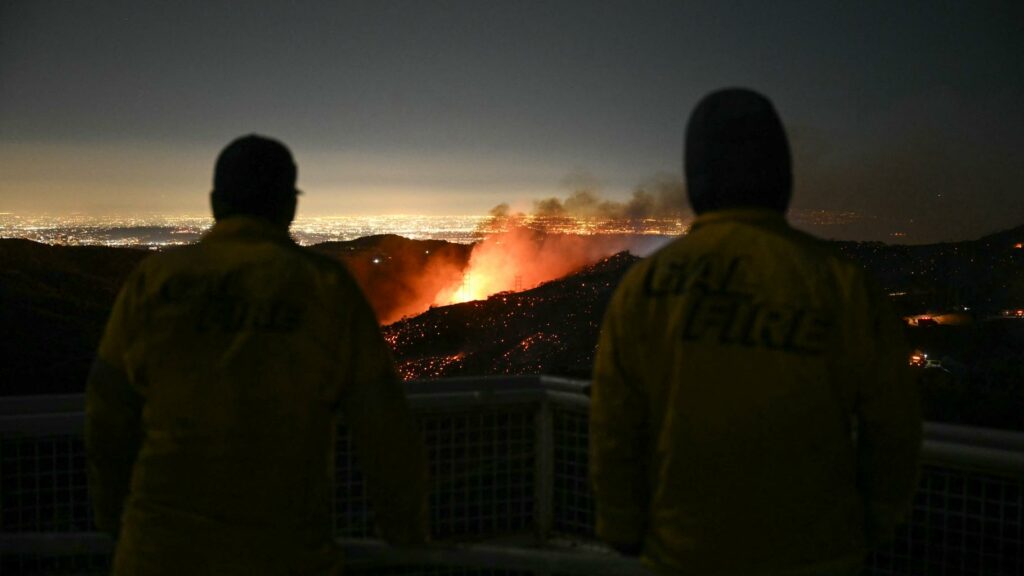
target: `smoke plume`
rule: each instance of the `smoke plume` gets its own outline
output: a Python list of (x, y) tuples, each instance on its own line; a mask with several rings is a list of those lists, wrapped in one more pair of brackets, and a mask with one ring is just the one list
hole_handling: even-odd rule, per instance
[(499, 204), (490, 211), (491, 219), (484, 225), (487, 232), (523, 225), (544, 230), (559, 219), (586, 220), (602, 224), (604, 228), (621, 231), (633, 228), (639, 233), (649, 233), (642, 221), (655, 219), (668, 220), (689, 218), (691, 214), (686, 197), (683, 182), (677, 175), (659, 174), (635, 187), (627, 201), (606, 200), (601, 198), (598, 185), (592, 178), (584, 175), (572, 175), (565, 181), (571, 190), (565, 198), (551, 197), (534, 200), (531, 214), (512, 212), (506, 203)]

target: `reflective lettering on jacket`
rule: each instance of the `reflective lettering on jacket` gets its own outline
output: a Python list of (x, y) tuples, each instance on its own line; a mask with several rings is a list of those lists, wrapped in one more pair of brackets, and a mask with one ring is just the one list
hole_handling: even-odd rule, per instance
[(746, 256), (734, 256), (727, 261), (713, 255), (702, 255), (690, 261), (671, 261), (655, 263), (648, 267), (643, 283), (645, 295), (650, 298), (662, 298), (688, 294), (693, 297), (687, 302), (681, 336), (685, 340), (698, 340), (711, 339), (718, 343), (780, 350), (793, 353), (818, 355), (823, 351), (823, 340), (833, 321), (826, 311), (785, 303), (759, 302), (756, 297), (758, 287), (743, 283), (744, 264), (750, 265)]

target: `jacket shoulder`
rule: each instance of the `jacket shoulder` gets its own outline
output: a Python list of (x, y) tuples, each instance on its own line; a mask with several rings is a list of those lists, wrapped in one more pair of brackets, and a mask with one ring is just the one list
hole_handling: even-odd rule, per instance
[(834, 271), (844, 276), (862, 277), (867, 273), (861, 265), (842, 252), (836, 242), (823, 239), (788, 225), (785, 229), (774, 232), (810, 257), (827, 266)]
[(817, 262), (820, 269), (827, 272), (834, 282), (837, 289), (842, 295), (844, 302), (859, 301), (870, 302), (872, 306), (884, 306), (884, 290), (872, 273), (861, 264), (843, 252), (837, 242), (824, 240), (798, 230), (791, 230), (794, 237)]
[(676, 254), (685, 250), (685, 244), (686, 236), (676, 239), (649, 255), (631, 265), (624, 274), (615, 290), (613, 297), (616, 301), (632, 298), (642, 289), (645, 279), (651, 268), (661, 260), (668, 258), (673, 258)]
[(160, 270), (169, 269), (180, 266), (184, 263), (192, 261), (197, 254), (198, 244), (190, 244), (190, 245), (170, 247), (153, 252), (142, 259), (132, 272), (128, 278), (129, 280), (135, 278)]
[(356, 286), (355, 280), (348, 268), (342, 263), (326, 255), (316, 252), (315, 250), (292, 243), (288, 245), (287, 249), (291, 255), (303, 262), (318, 274), (337, 281), (342, 284), (348, 286)]

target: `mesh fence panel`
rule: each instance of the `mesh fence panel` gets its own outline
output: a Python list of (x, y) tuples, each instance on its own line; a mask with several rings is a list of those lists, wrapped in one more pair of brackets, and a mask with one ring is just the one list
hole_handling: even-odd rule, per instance
[(91, 531), (93, 524), (87, 489), (84, 448), (81, 436), (65, 435), (30, 438), (0, 438), (0, 531), (15, 532), (43, 531), (48, 532)]
[[(431, 483), (431, 528), (433, 538), (441, 540), (476, 540), (514, 533), (530, 532), (534, 524), (535, 406), (527, 404), (481, 411), (426, 413), (416, 416), (427, 449)], [(372, 510), (350, 437), (342, 426), (336, 443), (335, 512), (335, 536), (352, 537), (373, 536)]]
[(432, 484), (431, 505), (431, 525), (433, 538), (445, 540), (475, 540), (506, 534), (528, 532), (534, 527), (535, 406), (523, 405), (494, 410), (450, 413), (422, 414), (418, 418), (428, 451)]
[(1010, 479), (928, 466), (924, 467), (909, 523), (899, 528), (895, 542), (874, 554), (868, 561), (869, 573), (883, 575), (925, 575), (936, 574), (1016, 576), (1024, 573), (1022, 517), (1022, 491), (1024, 487), (1020, 479)]
[(347, 430), (343, 424), (339, 429), (335, 445), (335, 470), (333, 507), (335, 535), (339, 537), (371, 537), (373, 533), (373, 525), (372, 514), (361, 471), (358, 465), (358, 458)]
[[(435, 540), (469, 541), (532, 533), (537, 525), (537, 403), (447, 408), (442, 411), (418, 411), (417, 419), (429, 453), (431, 481), (431, 526)], [(909, 523), (899, 529), (896, 542), (870, 556), (866, 573), (884, 575), (1024, 575), (1021, 543), (1024, 538), (1024, 480), (926, 465)], [(0, 532), (87, 532), (94, 529), (86, 485), (84, 453), (80, 434), (0, 437)], [(593, 540), (594, 506), (587, 475), (587, 413), (582, 404), (552, 405), (551, 472), (551, 527), (556, 538), (586, 545)], [(372, 511), (350, 440), (342, 427), (336, 445), (335, 527), (337, 536), (360, 537), (373, 535)], [(0, 558), (0, 573), (9, 574), (105, 573), (109, 559), (99, 556), (36, 557), (20, 554), (7, 554)], [(352, 570), (358, 574), (501, 574), (510, 572), (449, 569), (379, 568)]]
[(553, 429), (554, 458), (553, 501), (552, 505), (553, 515), (552, 527), (555, 534), (594, 538), (594, 499), (589, 485), (588, 464), (588, 416), (585, 408), (557, 407), (553, 411), (554, 424)]

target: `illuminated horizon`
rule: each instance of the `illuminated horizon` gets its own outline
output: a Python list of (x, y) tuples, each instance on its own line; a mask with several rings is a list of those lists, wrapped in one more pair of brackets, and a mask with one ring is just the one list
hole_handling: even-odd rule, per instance
[[(301, 244), (349, 240), (377, 234), (395, 234), (413, 239), (439, 239), (462, 243), (474, 242), (494, 233), (520, 225), (557, 234), (580, 235), (654, 235), (668, 237), (685, 234), (693, 218), (692, 214), (651, 216), (644, 218), (568, 215), (551, 216), (519, 212), (497, 220), (492, 214), (440, 214), (298, 215), (291, 225), (291, 232)], [(150, 212), (120, 215), (96, 215), (80, 213), (32, 214), (7, 211), (0, 213), (0, 238), (23, 238), (50, 244), (132, 246), (168, 245), (168, 242), (123, 235), (128, 231), (139, 228), (178, 229), (191, 235), (174, 240), (171, 244), (185, 244), (197, 241), (214, 223), (212, 214), (174, 214)], [(878, 241), (889, 244), (934, 244), (911, 237), (896, 227), (883, 238), (863, 238), (858, 232), (858, 226), (865, 221), (891, 226), (900, 224), (848, 211), (791, 209), (786, 216), (793, 227), (827, 240)], [(1002, 231), (1008, 228), (988, 230), (972, 240)]]

